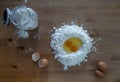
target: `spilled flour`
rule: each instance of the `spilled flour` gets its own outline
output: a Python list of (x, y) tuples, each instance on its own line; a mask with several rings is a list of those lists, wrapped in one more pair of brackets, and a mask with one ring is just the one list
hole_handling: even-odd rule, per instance
[[(85, 57), (86, 58), (88, 53), (90, 52), (93, 47), (93, 39), (91, 37), (90, 38), (88, 33), (86, 29), (85, 31), (82, 26), (79, 26), (75, 24), (70, 24), (72, 25), (64, 25), (57, 29), (55, 29), (55, 31), (51, 36), (51, 42), (50, 44), (51, 48), (55, 51), (53, 52), (55, 55), (55, 59), (56, 59), (64, 66), (64, 70), (65, 70), (69, 69), (67, 68), (73, 66), (80, 65), (81, 62), (85, 61)], [(64, 48), (64, 45), (68, 47)]]
[(18, 38), (23, 38), (24, 39), (29, 37), (29, 33), (28, 32), (23, 30), (20, 30), (17, 32)]

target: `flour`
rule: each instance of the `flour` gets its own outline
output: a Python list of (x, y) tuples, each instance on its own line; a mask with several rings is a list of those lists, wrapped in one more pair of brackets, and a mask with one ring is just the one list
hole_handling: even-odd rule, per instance
[(15, 7), (15, 8), (11, 10), (11, 14), (9, 15), (10, 17), (11, 22), (19, 29), (22, 30), (32, 30), (36, 28), (37, 28), (38, 24), (38, 16), (36, 12), (32, 9), (25, 6), (17, 6), (19, 7)]
[[(90, 37), (89, 36), (87, 30), (84, 30), (82, 26), (79, 26), (75, 24), (70, 24), (72, 25), (64, 25), (57, 29), (55, 29), (55, 31), (51, 36), (51, 42), (50, 44), (51, 48), (55, 51), (53, 52), (55, 55), (55, 59), (56, 59), (64, 66), (64, 70), (65, 70), (69, 69), (67, 68), (72, 66), (81, 65), (79, 64), (85, 60), (86, 62), (87, 60), (87, 55), (91, 50), (93, 46), (93, 39)], [(69, 54), (63, 49), (63, 45), (66, 40), (72, 37), (76, 37), (81, 39), (83, 43), (82, 47), (77, 51)]]
[(28, 32), (23, 30), (19, 30), (17, 33), (18, 34), (18, 38), (23, 38), (24, 39), (29, 37), (29, 33)]
[(17, 27), (15, 28), (17, 28), (21, 31), (18, 31), (18, 37), (23, 38), (21, 37), (25, 38), (28, 38), (29, 36), (28, 32), (26, 31), (36, 29), (38, 25), (38, 16), (36, 12), (32, 9), (27, 7), (28, 6), (18, 6), (14, 8), (9, 12), (9, 18), (12, 23)]

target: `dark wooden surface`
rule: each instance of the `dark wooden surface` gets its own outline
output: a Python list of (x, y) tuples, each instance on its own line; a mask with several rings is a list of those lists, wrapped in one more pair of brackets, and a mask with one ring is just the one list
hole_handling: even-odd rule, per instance
[[(2, 24), (2, 22), (0, 22), (0, 82), (120, 82), (120, 0), (28, 0), (27, 6), (28, 6), (32, 8), (38, 13), (39, 17), (39, 28), (30, 32), (30, 38), (28, 39), (18, 39), (16, 36), (16, 31), (17, 29), (12, 25), (11, 24), (8, 28)], [(94, 35), (95, 40), (102, 39), (96, 43), (98, 51), (90, 53), (88, 58), (88, 62), (84, 62), (80, 67), (73, 67), (71, 68), (67, 71), (63, 71), (61, 64), (54, 59), (51, 49), (49, 45), (50, 41), (51, 29), (58, 26), (62, 25), (62, 23), (70, 23), (71, 21), (75, 22), (80, 25), (81, 24), (85, 25), (84, 26), (86, 30), (87, 28), (92, 36)], [(104, 78), (100, 79), (96, 78), (94, 74), (94, 72), (96, 68), (96, 64), (99, 60), (103, 60), (107, 63), (109, 67), (108, 72), (105, 76)], [(46, 58), (49, 59), (50, 63), (48, 67), (43, 69), (40, 69), (31, 59), (31, 54), (36, 51), (41, 54), (42, 58)], [(0, 0), (0, 20), (2, 21), (2, 16), (3, 10), (7, 7), (12, 8), (19, 5), (24, 5), (23, 1), (17, 0)], [(34, 36), (39, 33), (40, 39), (36, 38), (34, 40)]]

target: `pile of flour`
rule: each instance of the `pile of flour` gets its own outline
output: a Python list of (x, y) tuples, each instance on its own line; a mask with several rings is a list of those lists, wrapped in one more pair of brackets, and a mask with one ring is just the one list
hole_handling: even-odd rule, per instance
[[(85, 31), (82, 26), (79, 26), (75, 24), (70, 24), (72, 25), (64, 25), (60, 27), (59, 28), (54, 30), (55, 31), (51, 36), (51, 41), (50, 45), (51, 47), (54, 51), (55, 59), (56, 59), (64, 66), (64, 70), (65, 70), (69, 69), (67, 68), (73, 66), (80, 65), (80, 63), (84, 61), (87, 56), (87, 55), (91, 50), (93, 46), (93, 39), (91, 37), (90, 38), (88, 33), (86, 29)], [(83, 43), (82, 47), (76, 52), (71, 53), (69, 54), (66, 52), (65, 51), (63, 47), (64, 42), (68, 39), (73, 37), (76, 37), (81, 39)]]

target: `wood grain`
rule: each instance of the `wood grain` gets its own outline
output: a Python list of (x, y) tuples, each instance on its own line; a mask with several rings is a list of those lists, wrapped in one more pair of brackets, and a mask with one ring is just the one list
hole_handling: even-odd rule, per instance
[[(29, 39), (19, 39), (16, 37), (16, 33), (15, 33), (17, 29), (12, 25), (10, 25), (7, 29), (0, 21), (0, 82), (120, 82), (120, 0), (28, 0), (27, 6), (31, 7), (32, 8), (38, 13), (39, 17), (39, 25), (38, 29), (31, 31), (30, 32), (30, 36), (31, 35)], [(80, 25), (83, 24), (83, 25), (89, 32), (91, 36), (92, 37), (96, 40), (101, 39), (100, 41), (97, 41), (96, 46), (97, 48), (97, 52), (92, 52), (90, 53), (88, 58), (88, 62), (83, 62), (81, 66), (72, 67), (67, 71), (63, 71), (62, 65), (54, 59), (53, 54), (52, 56), (52, 51), (49, 45), (50, 41), (51, 29), (54, 27), (58, 27), (62, 25), (62, 23), (70, 23), (71, 21), (75, 22)], [(41, 54), (42, 58), (46, 58), (49, 59), (50, 63), (48, 67), (43, 69), (38, 68), (37, 64), (33, 63), (31, 59), (31, 54), (36, 51)], [(99, 60), (103, 60), (104, 61), (108, 64), (109, 68), (107, 73), (104, 78), (100, 79), (96, 78), (94, 74), (96, 68), (96, 64)], [(24, 5), (24, 2), (21, 0), (0, 0), (0, 20), (2, 21), (2, 14), (5, 8), (7, 7), (12, 8), (19, 5)], [(34, 37), (36, 34), (40, 34), (40, 39), (36, 38), (35, 40)]]

